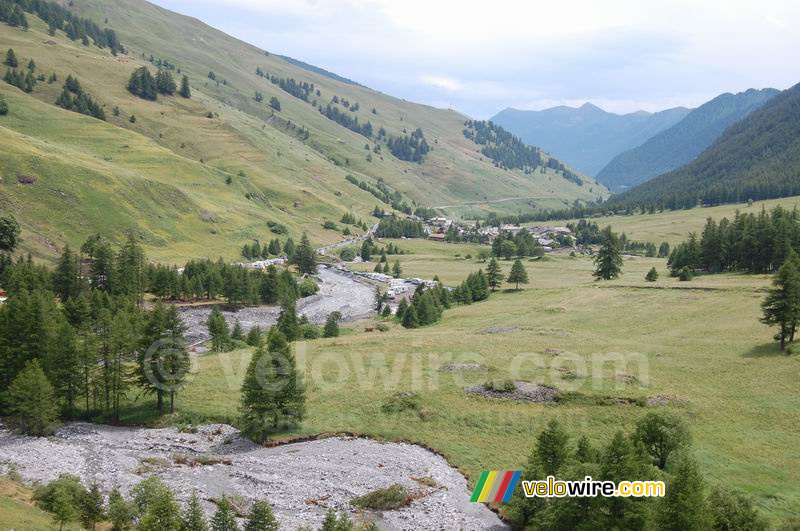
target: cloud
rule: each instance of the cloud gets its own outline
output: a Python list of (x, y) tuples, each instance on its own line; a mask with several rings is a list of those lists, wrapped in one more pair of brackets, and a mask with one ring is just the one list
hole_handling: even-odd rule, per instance
[(558, 2), (447, 0), (230, 0), (155, 0), (162, 5), (199, 18), (256, 45), (315, 64), (392, 95), (429, 104), (446, 102), (453, 107), (476, 117), (486, 117), (507, 106), (528, 106), (551, 102), (590, 102), (623, 112), (679, 105), (694, 106), (720, 93), (769, 86), (783, 89), (795, 83), (800, 67), (800, 34), (792, 29), (800, 26), (800, 2), (789, 0), (668, 0), (645, 2), (634, 0), (565, 0)]

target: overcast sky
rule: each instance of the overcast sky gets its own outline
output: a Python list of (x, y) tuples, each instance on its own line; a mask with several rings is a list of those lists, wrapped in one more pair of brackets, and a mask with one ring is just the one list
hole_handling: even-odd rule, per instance
[(477, 118), (487, 118), (506, 107), (540, 109), (561, 104), (576, 106), (588, 101), (612, 112), (653, 111), (679, 105), (696, 106), (721, 93), (764, 87), (787, 88), (800, 80), (800, 4), (797, 0), (721, 1), (695, 0), (558, 0), (554, 1), (466, 0), (155, 0), (158, 5), (195, 17), (230, 34), (277, 54), (287, 55), (327, 69), (386, 93), (417, 102), (456, 109)]

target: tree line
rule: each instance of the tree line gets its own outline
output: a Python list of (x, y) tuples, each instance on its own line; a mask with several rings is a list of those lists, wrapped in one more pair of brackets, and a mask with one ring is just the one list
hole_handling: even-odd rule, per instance
[(424, 137), (423, 130), (419, 127), (409, 135), (398, 137), (391, 135), (387, 138), (387, 146), (391, 153), (397, 158), (404, 161), (417, 162), (422, 162), (427, 154), (432, 150)]
[(403, 237), (410, 238), (423, 238), (426, 236), (424, 226), (421, 222), (409, 219), (402, 219), (393, 214), (392, 215), (381, 218), (375, 233), (377, 237), (384, 238), (399, 238)]
[(101, 120), (107, 119), (102, 105), (96, 101), (83, 90), (77, 78), (69, 75), (64, 83), (62, 92), (55, 103), (62, 108), (94, 117)]
[(755, 273), (763, 273), (777, 270), (787, 258), (792, 250), (800, 252), (800, 214), (796, 209), (788, 210), (778, 206), (771, 211), (762, 208), (759, 213), (742, 213), (737, 211), (732, 220), (724, 218), (718, 222), (709, 217), (699, 237), (694, 233), (690, 233), (687, 240), (675, 247), (670, 254), (668, 265), (674, 272), (686, 267), (692, 270), (701, 270), (709, 272), (736, 271)]
[(57, 30), (64, 31), (68, 38), (74, 41), (81, 40), (83, 45), (87, 46), (92, 42), (101, 49), (108, 47), (115, 56), (120, 52), (125, 53), (125, 49), (119, 41), (113, 29), (107, 28), (102, 28), (92, 20), (76, 16), (67, 8), (56, 2), (45, 0), (0, 0), (0, 20), (12, 26), (20, 26), (27, 30), (29, 25), (24, 12), (35, 14), (48, 25), (48, 33), (54, 36)]
[[(397, 210), (410, 215), (413, 209), (404, 201), (400, 192), (390, 190), (382, 178), (378, 178), (374, 185), (366, 181), (358, 179), (351, 174), (347, 174), (345, 178), (349, 182), (368, 192), (375, 197), (386, 204)], [(373, 211), (374, 217), (383, 217), (384, 213), (377, 205)]]
[[(742, 530), (759, 531), (768, 529), (768, 524), (755, 507), (752, 499), (740, 492), (724, 487), (710, 487), (691, 451), (691, 436), (685, 421), (675, 414), (651, 412), (641, 417), (630, 434), (619, 430), (601, 447), (597, 447), (584, 435), (577, 438), (566, 431), (557, 420), (551, 420), (539, 434), (522, 471), (521, 480), (508, 505), (508, 512), (513, 528), (550, 530), (569, 529), (611, 529), (706, 530)], [(594, 481), (610, 481), (617, 483), (631, 479), (665, 481), (665, 497), (525, 497), (522, 481), (541, 481), (549, 476), (564, 481), (584, 481), (588, 476)]]
[[(143, 99), (155, 101), (159, 94), (167, 96), (173, 96), (177, 89), (177, 85), (170, 71), (159, 69), (154, 77), (145, 65), (136, 69), (132, 74), (128, 81), (127, 88), (130, 93)], [(182, 97), (187, 98), (191, 98), (191, 91), (189, 85), (187, 76), (183, 75), (179, 92)]]
[[(155, 475), (136, 483), (127, 499), (115, 485), (106, 499), (103, 495), (99, 483), (93, 482), (87, 489), (76, 475), (63, 474), (58, 478), (36, 488), (32, 497), (37, 506), (51, 514), (54, 522), (60, 529), (72, 523), (79, 523), (86, 529), (106, 528), (102, 524), (107, 523), (115, 530), (180, 530), (203, 531), (276, 531), (281, 527), (269, 502), (263, 499), (255, 500), (244, 515), (236, 509), (232, 500), (224, 495), (214, 500), (216, 508), (211, 518), (207, 519), (197, 492), (193, 490), (187, 502), (182, 505), (177, 501), (174, 491)], [(332, 509), (327, 512), (319, 531), (336, 531), (377, 530), (376, 525), (356, 526), (345, 513), (339, 515)], [(244, 519), (244, 528), (239, 527), (238, 518)]]

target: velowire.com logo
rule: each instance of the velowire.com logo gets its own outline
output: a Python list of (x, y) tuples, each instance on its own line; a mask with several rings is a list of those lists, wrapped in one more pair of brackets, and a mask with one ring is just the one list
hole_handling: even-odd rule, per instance
[(511, 500), (512, 495), (521, 475), (521, 471), (483, 471), (471, 497), (469, 502), (507, 502)]

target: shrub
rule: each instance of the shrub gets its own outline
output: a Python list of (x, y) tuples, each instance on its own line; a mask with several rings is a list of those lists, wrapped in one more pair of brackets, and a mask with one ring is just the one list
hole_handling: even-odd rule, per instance
[(363, 509), (376, 510), (394, 510), (408, 505), (412, 499), (406, 488), (399, 484), (395, 484), (389, 487), (375, 490), (363, 496), (355, 498), (351, 501), (352, 505)]
[(304, 339), (312, 340), (320, 338), (322, 334), (320, 328), (312, 323), (304, 323), (299, 328), (299, 335)]
[(323, 223), (323, 228), (327, 230), (338, 230), (337, 224), (332, 221), (328, 220)]
[(285, 226), (276, 222), (270, 221), (266, 223), (271, 232), (275, 234), (287, 234), (288, 230)]
[(399, 392), (394, 394), (390, 397), (384, 400), (381, 406), (381, 410), (385, 413), (397, 413), (407, 411), (417, 411), (420, 407), (420, 403), (419, 394), (412, 392)]
[(315, 280), (311, 277), (307, 277), (299, 284), (300, 293), (302, 297), (307, 297), (313, 295), (319, 291), (319, 286)]
[(512, 380), (508, 379), (497, 379), (495, 380), (491, 380), (484, 383), (484, 388), (489, 391), (501, 392), (505, 393), (509, 392), (513, 392), (516, 388), (516, 384)]
[(355, 250), (351, 248), (345, 248), (341, 250), (340, 254), (340, 258), (344, 261), (345, 261), (349, 262), (354, 260), (356, 255)]
[(682, 281), (690, 281), (693, 279), (693, 275), (692, 271), (687, 267), (689, 266), (684, 266), (680, 271), (679, 275), (679, 280)]

